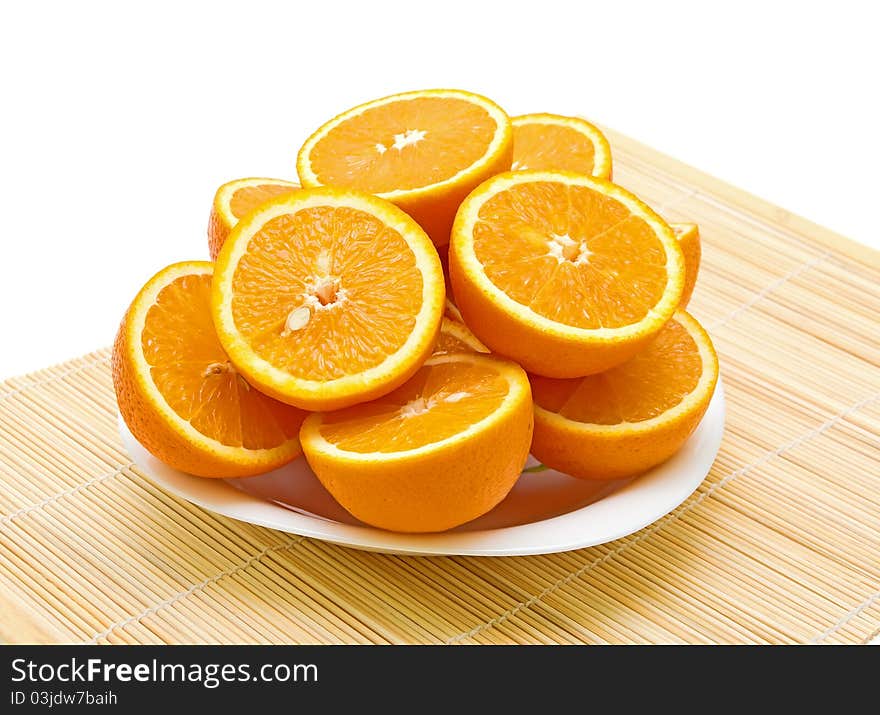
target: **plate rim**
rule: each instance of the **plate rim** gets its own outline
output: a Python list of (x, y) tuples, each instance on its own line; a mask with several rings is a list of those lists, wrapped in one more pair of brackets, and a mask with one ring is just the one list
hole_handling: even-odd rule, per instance
[[(345, 524), (318, 516), (301, 513), (242, 491), (221, 479), (207, 479), (179, 472), (150, 455), (131, 433), (120, 415), (118, 421), (120, 437), (137, 470), (155, 486), (208, 511), (243, 522), (306, 538), (312, 538), (364, 551), (414, 556), (523, 556), (559, 553), (608, 543), (628, 536), (663, 518), (687, 500), (705, 479), (717, 457), (723, 437), (726, 418), (724, 390), (720, 375), (715, 391), (706, 412), (694, 433), (676, 455), (607, 496), (573, 511), (538, 521), (513, 526), (475, 531), (414, 534), (392, 532), (365, 525)], [(613, 511), (618, 501), (631, 501), (633, 493), (647, 492), (663, 502), (658, 508), (645, 511), (642, 517), (601, 535), (583, 538), (573, 536), (582, 520), (591, 518), (608, 521), (608, 511)], [(701, 465), (685, 480), (677, 474), (687, 462), (689, 444), (693, 450), (701, 439), (708, 442), (703, 453), (690, 457)], [(541, 543), (516, 543), (536, 528), (563, 535)], [(200, 484), (197, 493), (183, 487), (187, 482)], [(247, 517), (240, 513), (244, 507), (251, 512)], [(504, 545), (511, 537), (515, 543)]]

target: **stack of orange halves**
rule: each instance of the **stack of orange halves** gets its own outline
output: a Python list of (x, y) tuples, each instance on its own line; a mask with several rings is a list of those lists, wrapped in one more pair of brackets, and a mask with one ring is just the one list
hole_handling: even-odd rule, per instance
[(123, 320), (114, 348), (113, 371), (120, 410), (133, 435), (156, 457), (178, 469), (206, 477), (237, 477), (265, 472), (303, 455), (326, 488), (352, 515), (376, 527), (411, 532), (447, 530), (484, 514), (505, 497), (519, 476), (529, 453), (550, 467), (584, 479), (612, 479), (640, 473), (670, 457), (694, 430), (710, 401), (719, 371), (711, 339), (684, 310), (700, 263), (697, 226), (669, 224), (627, 190), (611, 182), (611, 153), (604, 135), (584, 120), (543, 114), (512, 118), (487, 98), (455, 89), (402, 93), (358, 106), (325, 123), (303, 145), (296, 160), (300, 183), (271, 179), (243, 179), (226, 184), (217, 191), (208, 230), (212, 262), (183, 262), (166, 267), (142, 287)]

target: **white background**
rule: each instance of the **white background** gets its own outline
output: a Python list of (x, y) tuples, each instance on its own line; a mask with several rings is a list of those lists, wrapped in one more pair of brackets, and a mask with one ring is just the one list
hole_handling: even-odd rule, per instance
[(158, 269), (175, 260), (206, 257), (205, 225), (214, 188), (233, 177), (258, 175), (295, 178), (295, 152), (308, 133), (329, 117), (361, 101), (403, 90), (443, 86), (473, 89), (492, 97), (513, 114), (537, 111), (583, 114), (848, 236), (880, 248), (877, 217), (880, 119), (877, 26), (870, 3), (736, 2), (723, 11), (714, 3), (650, 2), (431, 2), (273, 3), (244, 0), (232, 3), (149, 3), (136, 10), (127, 2), (3, 3), (0, 9), (0, 247), (0, 378), (34, 369), (110, 344), (120, 317), (139, 286)]
[(0, 262), (0, 378), (34, 369), (110, 344), (123, 311), (138, 288), (154, 271), (175, 260), (206, 257), (205, 224), (215, 187), (230, 178), (255, 175), (295, 178), (295, 154), (302, 140), (325, 119), (361, 101), (406, 89), (448, 86), (474, 89), (495, 99), (513, 114), (535, 111), (581, 113), (855, 239), (880, 247), (876, 218), (879, 120), (877, 25), (865, 4), (838, 1), (823, 11), (805, 3), (737, 2), (724, 11), (713, 3), (482, 2), (385, 3), (367, 0), (355, 3), (146, 3), (4, 3), (0, 12), (0, 190), (3, 217)]

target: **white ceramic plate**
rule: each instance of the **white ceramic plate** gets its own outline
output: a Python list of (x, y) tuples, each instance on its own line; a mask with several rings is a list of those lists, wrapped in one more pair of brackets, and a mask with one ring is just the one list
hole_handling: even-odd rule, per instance
[(528, 472), (532, 459), (508, 497), (491, 512), (459, 528), (439, 534), (398, 534), (368, 526), (352, 517), (331, 498), (302, 458), (280, 469), (255, 477), (226, 480), (201, 478), (182, 473), (155, 459), (136, 441), (120, 418), (121, 437), (135, 464), (153, 482), (172, 493), (206, 509), (242, 521), (365, 550), (402, 554), (441, 555), (511, 556), (560, 552), (604, 543), (629, 535), (662, 517), (684, 501), (704, 479), (714, 461), (722, 439), (725, 413), (723, 389), (720, 381), (706, 414), (692, 437), (672, 459), (636, 479), (602, 483), (576, 479), (552, 470)]

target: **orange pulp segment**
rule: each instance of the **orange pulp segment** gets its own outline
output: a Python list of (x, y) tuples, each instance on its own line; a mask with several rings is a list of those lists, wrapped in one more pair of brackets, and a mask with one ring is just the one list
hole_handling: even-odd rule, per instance
[(489, 351), (463, 323), (449, 318), (444, 315), (442, 321), (439, 335), (434, 352), (435, 355), (465, 352), (473, 352), (488, 353)]
[(608, 141), (598, 128), (581, 118), (542, 113), (513, 117), (514, 146), (512, 170), (563, 170), (610, 179), (612, 174), (611, 150)]
[(684, 287), (680, 304), (680, 308), (686, 308), (690, 300), (698, 277), (702, 252), (700, 235), (698, 225), (694, 223), (670, 223), (682, 250), (685, 263), (685, 278)]
[(462, 316), (456, 305), (452, 302), (448, 296), (449, 292), (448, 283), (447, 286), (447, 297), (445, 303), (444, 316), (463, 324), (464, 321)]

